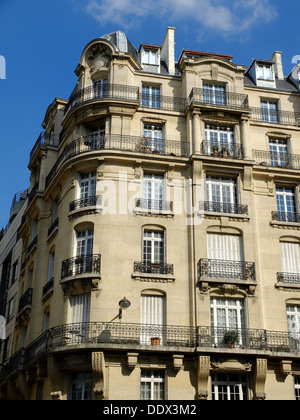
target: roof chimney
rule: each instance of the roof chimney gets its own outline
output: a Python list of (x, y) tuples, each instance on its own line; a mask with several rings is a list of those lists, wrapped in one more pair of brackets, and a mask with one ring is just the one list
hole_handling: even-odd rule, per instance
[(275, 63), (275, 67), (276, 77), (280, 80), (284, 80), (283, 66), (282, 63), (282, 52), (276, 51), (275, 51), (271, 59), (271, 61), (274, 61)]
[(168, 27), (165, 36), (162, 46), (161, 51), (161, 58), (166, 64), (168, 68), (169, 74), (175, 75), (175, 41), (174, 43), (175, 37), (175, 28), (171, 27)]

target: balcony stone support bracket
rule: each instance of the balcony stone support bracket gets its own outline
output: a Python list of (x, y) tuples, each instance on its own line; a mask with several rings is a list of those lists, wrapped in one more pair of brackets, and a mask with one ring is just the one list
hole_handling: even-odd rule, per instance
[(138, 362), (138, 359), (139, 353), (135, 353), (129, 352), (131, 353), (127, 353), (127, 367), (131, 369), (133, 369), (137, 366)]
[(94, 396), (96, 400), (101, 400), (105, 398), (105, 362), (104, 353), (102, 352), (93, 352), (92, 355), (92, 360), (93, 382), (93, 388)]
[(53, 356), (48, 357), (47, 367), (48, 371), (48, 376), (50, 379), (52, 386), (52, 392), (50, 393), (52, 400), (62, 400), (62, 396), (63, 394), (62, 390), (63, 386), (63, 376), (59, 367), (57, 359)]
[(172, 356), (173, 362), (173, 369), (176, 371), (182, 370), (183, 366), (184, 355), (179, 355), (175, 354)]
[(256, 360), (255, 379), (255, 399), (258, 400), (266, 400), (265, 385), (267, 373), (267, 359), (258, 359)]
[(199, 400), (207, 400), (209, 392), (208, 391), (208, 383), (210, 372), (210, 357), (208, 356), (199, 356), (198, 363), (197, 379), (198, 389), (197, 393), (198, 399)]

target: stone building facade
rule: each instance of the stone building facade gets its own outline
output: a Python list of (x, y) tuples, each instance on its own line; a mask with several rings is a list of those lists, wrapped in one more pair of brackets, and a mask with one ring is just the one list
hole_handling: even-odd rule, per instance
[[(75, 72), (79, 79), (69, 99), (56, 98), (48, 108), (42, 126), (44, 130), (31, 151), (29, 167), (31, 178), (17, 232), (21, 245), (18, 278), (18, 302), (11, 316), (13, 323), (5, 340), (1, 342), (0, 390), (2, 399), (196, 400), (245, 399), (300, 399), (300, 250), (299, 176), (300, 164), (300, 96), (297, 70), (284, 77), (280, 51), (267, 60), (254, 60), (249, 68), (234, 64), (232, 56), (185, 49), (175, 62), (175, 28), (168, 27), (162, 45), (142, 44), (137, 50), (120, 30), (92, 41), (84, 48)], [(0, 286), (9, 292), (10, 285), (4, 275)], [(3, 314), (7, 314), (7, 302), (3, 302)]]

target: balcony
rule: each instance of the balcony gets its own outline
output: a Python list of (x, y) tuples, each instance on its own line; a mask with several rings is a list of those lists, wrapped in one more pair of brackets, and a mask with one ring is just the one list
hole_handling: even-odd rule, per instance
[(35, 155), (40, 147), (40, 146), (49, 145), (54, 147), (58, 147), (58, 141), (56, 136), (52, 133), (48, 133), (42, 132), (39, 136), (34, 146), (31, 151), (30, 156), (30, 162)]
[(69, 212), (80, 211), (84, 210), (88, 211), (88, 208), (92, 207), (101, 206), (102, 202), (102, 196), (93, 195), (93, 196), (84, 197), (71, 202), (69, 206)]
[(146, 213), (149, 214), (153, 213), (154, 214), (171, 214), (173, 211), (173, 202), (171, 201), (142, 198), (137, 198), (135, 202), (136, 210), (136, 212)]
[(271, 110), (263, 109), (261, 108), (251, 107), (251, 120), (255, 121), (268, 123), (273, 124), (286, 125), (299, 126), (300, 120), (300, 113), (296, 113), (287, 111)]
[(29, 307), (30, 310), (32, 303), (33, 288), (28, 288), (24, 294), (21, 297), (19, 301), (18, 312), (19, 314)]
[[(155, 352), (160, 352), (167, 349), (174, 349), (187, 352), (203, 351), (218, 354), (218, 349), (222, 353), (232, 353), (244, 356), (250, 350), (252, 355), (275, 356), (291, 357), (299, 358), (300, 341), (294, 338), (292, 334), (288, 332), (243, 328), (231, 330), (224, 328), (205, 326), (190, 327), (186, 326), (151, 325), (134, 323), (104, 322), (88, 322), (84, 323), (68, 324), (54, 327), (44, 332), (26, 347), (21, 349), (10, 358), (0, 372), (0, 383), (6, 381), (16, 372), (25, 370), (32, 366), (36, 366), (37, 359), (48, 354), (63, 352), (66, 357), (69, 348), (72, 353), (75, 345), (78, 351), (89, 349), (107, 349), (111, 351), (120, 349), (124, 351), (131, 350), (144, 350)], [(161, 342), (159, 346), (152, 345), (150, 340), (152, 336), (161, 337)], [(228, 339), (229, 334), (234, 337), (234, 346)]]
[(282, 272), (278, 272), (277, 275), (277, 282), (283, 284), (287, 285), (285, 286), (293, 285), (299, 287), (300, 287), (300, 273), (292, 273)]
[(300, 223), (300, 214), (295, 212), (289, 212), (273, 211), (272, 214), (272, 223), (275, 221), (291, 223)]
[(131, 86), (118, 84), (105, 84), (100, 88), (97, 86), (91, 86), (74, 92), (70, 97), (67, 105), (65, 109), (65, 115), (72, 109), (77, 106), (90, 101), (106, 99), (110, 99), (127, 101), (134, 102), (139, 102), (139, 88), (135, 86)]
[(159, 263), (152, 263), (148, 261), (145, 261), (141, 262), (134, 262), (134, 272), (149, 274), (171, 275), (175, 274), (174, 273), (174, 268), (173, 264)]
[(286, 169), (293, 169), (300, 170), (300, 155), (291, 154), (287, 153), (278, 153), (274, 152), (257, 150), (253, 150), (253, 160), (258, 164), (262, 166), (272, 167)]
[(234, 203), (225, 203), (208, 201), (204, 201), (199, 203), (199, 208), (200, 212), (208, 212), (225, 213), (235, 215), (248, 215), (248, 206), (240, 204)]
[(27, 255), (26, 253), (27, 257), (37, 246), (37, 242), (38, 238), (36, 235), (33, 240), (32, 240), (27, 248)]
[(188, 99), (189, 104), (195, 103), (208, 108), (229, 109), (243, 111), (249, 111), (249, 103), (247, 94), (243, 94), (228, 92), (212, 92), (206, 89), (197, 88), (193, 88)]
[(199, 259), (198, 266), (198, 273), (199, 285), (202, 291), (207, 289), (209, 283), (219, 284), (236, 285), (247, 290), (248, 294), (252, 295), (255, 293), (257, 285), (255, 267), (255, 263), (251, 262), (237, 261), (226, 260), (208, 259)]
[(232, 159), (243, 159), (242, 148), (243, 147), (239, 144), (235, 143), (221, 143), (209, 141), (203, 141), (202, 144), (202, 154), (205, 156), (209, 156), (217, 158)]
[(52, 235), (53, 232), (58, 229), (59, 222), (59, 218), (57, 217), (53, 222), (48, 230), (48, 238), (51, 234)]
[(122, 151), (138, 153), (142, 153), (150, 157), (156, 157), (160, 155), (176, 157), (189, 157), (190, 153), (190, 148), (189, 143), (173, 140), (160, 139), (160, 144), (158, 150), (151, 149), (151, 147), (146, 147), (145, 138), (147, 143), (149, 141), (143, 136), (131, 136), (109, 135), (96, 137), (90, 135), (75, 140), (66, 146), (49, 173), (46, 178), (46, 188), (47, 188), (63, 163), (80, 154), (98, 151), (106, 152), (107, 151)]
[(70, 289), (75, 290), (79, 293), (88, 293), (92, 290), (98, 289), (99, 284), (101, 277), (101, 254), (90, 254), (86, 255), (82, 255), (67, 259), (62, 262), (60, 286), (66, 294)]
[(184, 112), (186, 107), (186, 102), (185, 98), (176, 97), (170, 96), (154, 95), (144, 94), (144, 92), (141, 96), (141, 106), (143, 107), (161, 110), (165, 110), (179, 112)]

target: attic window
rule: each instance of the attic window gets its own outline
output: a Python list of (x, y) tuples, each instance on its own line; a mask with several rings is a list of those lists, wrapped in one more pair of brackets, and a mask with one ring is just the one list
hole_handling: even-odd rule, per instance
[(263, 80), (267, 80), (271, 81), (274, 80), (273, 75), (272, 66), (270, 65), (258, 65), (258, 78)]
[(146, 49), (145, 47), (144, 53), (143, 64), (158, 65), (158, 50), (156, 49)]

